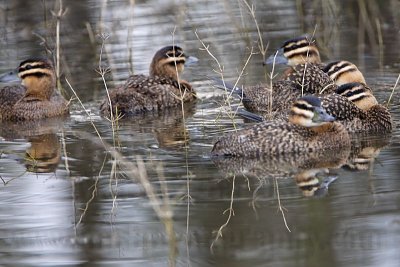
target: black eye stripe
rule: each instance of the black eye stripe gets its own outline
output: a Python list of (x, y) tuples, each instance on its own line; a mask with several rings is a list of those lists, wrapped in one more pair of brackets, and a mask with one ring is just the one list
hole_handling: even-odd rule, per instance
[(308, 51), (307, 51), (300, 53), (295, 53), (289, 56), (288, 55), (288, 59), (295, 57), (301, 56), (305, 58), (312, 56), (316, 56), (319, 54), (316, 51), (310, 50)]
[(42, 64), (33, 65), (27, 64), (29, 65), (24, 65), (19, 68), (19, 72), (22, 72), (27, 70), (36, 69), (50, 69), (48, 65)]
[[(342, 69), (348, 67), (352, 65), (350, 62), (336, 61), (337, 62), (332, 62), (327, 65), (323, 68), (323, 71), (329, 75), (331, 75), (336, 72), (337, 72)], [(352, 68), (347, 71), (356, 71), (356, 69), (353, 65)]]
[(31, 72), (33, 73), (29, 73), (23, 74), (21, 75), (21, 79), (25, 79), (26, 77), (33, 76), (39, 78), (46, 76), (50, 76), (50, 74), (43, 72)]
[(295, 103), (294, 106), (300, 109), (305, 110), (313, 111), (313, 107), (311, 106), (309, 106), (305, 104), (299, 103)]
[(286, 47), (290, 44), (285, 45), (283, 49), (284, 49), (284, 52), (287, 52), (295, 50), (301, 48), (305, 47), (312, 46), (315, 44), (311, 43), (305, 41), (297, 44), (294, 44), (288, 47)]
[[(337, 66), (332, 69), (325, 71), (328, 75), (331, 75), (351, 65), (347, 64), (344, 64), (346, 65)], [(357, 70), (355, 68), (351, 68), (346, 71), (347, 72), (352, 72)]]
[(175, 60), (177, 61), (172, 61), (167, 64), (174, 65), (175, 67), (175, 63), (177, 65), (181, 64), (185, 64), (185, 60)]
[(341, 95), (344, 95), (345, 97), (349, 97), (348, 98), (352, 96), (361, 94), (365, 92), (366, 91), (362, 88), (358, 89), (352, 90), (342, 92)]
[(352, 88), (361, 88), (357, 90), (366, 90), (366, 89), (362, 84), (355, 82), (351, 83), (348, 83), (340, 86), (336, 89), (336, 93), (342, 95), (348, 90), (355, 90)]

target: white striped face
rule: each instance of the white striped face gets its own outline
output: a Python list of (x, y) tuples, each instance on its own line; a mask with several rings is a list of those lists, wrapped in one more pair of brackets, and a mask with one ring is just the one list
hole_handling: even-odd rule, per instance
[(324, 72), (326, 72), (335, 83), (335, 84), (339, 86), (344, 84), (353, 82), (366, 83), (363, 75), (359, 70), (356, 65), (350, 62), (346, 61), (336, 61), (338, 62), (333, 62), (329, 64), (325, 67)]
[(292, 123), (304, 126), (305, 127), (310, 127), (314, 126), (312, 120), (314, 114), (312, 105), (309, 104), (305, 101), (297, 100), (293, 105), (290, 111), (290, 115), (289, 119)]
[(168, 46), (161, 49), (157, 52), (153, 58), (150, 69), (150, 73), (152, 76), (156, 75), (163, 76), (167, 76), (171, 77), (176, 78), (177, 72), (179, 73), (184, 70), (184, 66), (186, 62), (186, 57), (183, 51), (180, 47), (176, 46)]
[(18, 75), (21, 79), (24, 85), (29, 78), (29, 80), (46, 78), (48, 79), (53, 77), (54, 76), (54, 72), (52, 63), (50, 61), (43, 59), (34, 59), (30, 60), (27, 60), (21, 63), (18, 69)]
[(336, 90), (337, 93), (345, 97), (352, 102), (359, 108), (363, 110), (367, 110), (374, 106), (378, 104), (378, 103), (375, 97), (372, 93), (371, 89), (370, 89), (363, 84), (361, 83), (349, 83), (341, 86)]
[(284, 52), (283, 51), (284, 56), (288, 59), (288, 64), (292, 66), (308, 62), (311, 63), (321, 63), (319, 52), (315, 42), (305, 37), (301, 37), (296, 39), (290, 40), (284, 43), (282, 47)]
[(182, 50), (178, 48), (178, 49), (175, 50), (173, 49), (167, 52), (162, 60), (161, 59), (162, 64), (168, 64), (174, 67), (177, 66), (179, 66), (183, 71), (183, 67), (186, 61), (186, 57)]
[(54, 90), (55, 86), (55, 75), (53, 65), (49, 60), (41, 58), (34, 59), (30, 59), (22, 62), (18, 69), (18, 75), (21, 79), (23, 84), (27, 89), (26, 96), (34, 97), (40, 99), (49, 99)]
[(334, 121), (335, 118), (328, 114), (326, 112), (321, 106), (321, 102), (320, 99), (314, 96), (306, 96), (296, 101), (292, 106), (289, 116), (289, 121), (295, 124), (300, 125), (304, 127), (314, 127), (322, 125), (328, 122)]

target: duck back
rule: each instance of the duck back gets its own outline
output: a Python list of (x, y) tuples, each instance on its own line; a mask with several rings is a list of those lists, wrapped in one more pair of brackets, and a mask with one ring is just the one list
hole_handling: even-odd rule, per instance
[(268, 121), (256, 125), (250, 128), (231, 133), (217, 140), (211, 152), (212, 156), (234, 156), (257, 157), (264, 155), (279, 155), (289, 153), (305, 153), (319, 150), (332, 149), (350, 145), (350, 139), (348, 134), (343, 125), (334, 122), (329, 124), (321, 133), (317, 131), (283, 121)]
[[(184, 81), (179, 82), (173, 79), (166, 77), (161, 77), (157, 76), (151, 77), (144, 75), (132, 75), (124, 85), (110, 92), (111, 103), (113, 111), (117, 110), (119, 114), (130, 115), (138, 114), (150, 111), (155, 112), (159, 111), (165, 108), (174, 107), (180, 105), (182, 101), (185, 102), (196, 99), (195, 94), (190, 84)], [(105, 99), (101, 105), (101, 113), (107, 116), (110, 116), (109, 100)]]

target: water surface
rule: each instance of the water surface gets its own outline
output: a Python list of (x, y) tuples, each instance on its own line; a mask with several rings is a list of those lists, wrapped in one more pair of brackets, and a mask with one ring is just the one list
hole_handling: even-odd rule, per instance
[[(73, 100), (71, 115), (68, 119), (18, 125), (1, 124), (0, 173), (3, 183), (0, 199), (0, 253), (2, 266), (375, 266), (398, 266), (400, 259), (396, 246), (400, 240), (400, 183), (398, 178), (400, 162), (399, 130), (397, 126), (390, 137), (377, 136), (363, 141), (357, 151), (342, 151), (334, 155), (306, 155), (307, 165), (304, 158), (213, 161), (209, 155), (214, 140), (223, 133), (246, 125), (241, 118), (231, 119), (223, 106), (223, 92), (214, 88), (207, 76), (218, 77), (219, 66), (204, 48), (203, 43), (223, 67), (223, 74), (226, 81), (235, 82), (244, 68), (239, 84), (252, 85), (265, 81), (269, 69), (262, 66), (263, 57), (259, 52), (259, 39), (255, 22), (243, 1), (137, 1), (133, 6), (127, 1), (63, 1), (68, 12), (61, 22), (62, 84), (67, 96), (74, 96), (66, 78), (83, 103)], [(270, 1), (253, 1), (258, 25), (269, 55), (285, 40), (306, 33), (315, 33), (324, 61), (347, 59), (358, 65), (381, 103), (387, 101), (400, 72), (399, 33), (399, 3), (395, 1), (367, 1), (350, 1), (340, 4), (329, 1)], [(121, 121), (115, 136), (109, 121), (99, 116), (98, 106), (106, 94), (103, 82), (97, 72), (102, 39), (97, 35), (101, 32), (109, 36), (104, 42), (102, 66), (109, 66), (112, 71), (105, 76), (107, 86), (111, 88), (121, 83), (132, 73), (147, 73), (151, 57), (161, 47), (173, 43), (180, 44), (188, 54), (200, 57), (199, 63), (186, 69), (184, 75), (196, 88), (199, 98), (195, 105), (187, 107), (184, 120), (179, 109), (159, 116), (143, 116)], [(55, 46), (55, 23), (50, 11), (58, 8), (53, 1), (0, 1), (0, 72), (16, 67), (21, 60), (33, 55), (44, 55)], [(391, 110), (396, 123), (399, 118), (399, 94), (397, 89), (392, 99)]]

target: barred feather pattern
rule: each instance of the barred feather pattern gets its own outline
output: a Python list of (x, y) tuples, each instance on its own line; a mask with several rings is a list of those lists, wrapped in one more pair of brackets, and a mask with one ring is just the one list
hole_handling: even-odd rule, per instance
[(320, 64), (306, 63), (308, 64), (299, 64), (290, 68), (290, 71), (286, 75), (285, 80), (288, 80), (294, 82), (298, 90), (302, 90), (304, 94), (326, 94), (333, 93), (337, 87), (332, 79), (322, 69), (324, 65)]
[[(111, 104), (114, 115), (117, 113), (121, 115), (134, 115), (150, 111), (151, 112), (156, 112), (166, 108), (177, 106), (181, 104), (181, 99), (185, 102), (196, 100), (196, 96), (195, 92), (189, 83), (183, 80), (179, 81), (179, 82), (171, 78), (155, 76), (151, 77), (144, 75), (132, 75), (123, 86), (113, 90), (110, 93)], [(101, 113), (106, 116), (110, 117), (111, 113), (110, 114), (109, 100), (105, 99), (100, 107)]]
[(333, 93), (337, 87), (326, 73), (321, 70), (320, 64), (299, 64), (291, 68), (291, 72), (282, 80), (273, 83), (272, 91), (268, 86), (260, 85), (243, 88), (243, 97), (242, 101), (245, 108), (251, 112), (255, 112), (265, 117), (269, 117), (271, 111), (274, 115), (271, 118), (284, 117), (293, 102), (297, 99), (307, 94), (322, 95)]
[(311, 129), (283, 121), (269, 121), (257, 124), (252, 127), (228, 134), (220, 138), (215, 144), (212, 150), (211, 154), (215, 156), (253, 157), (259, 157), (265, 155), (277, 155), (289, 153), (300, 153), (311, 152), (321, 150), (334, 149), (338, 149), (342, 147), (350, 146), (350, 138), (348, 133), (344, 127), (339, 123), (334, 122), (329, 125), (330, 127), (323, 132), (317, 132)]
[(7, 86), (0, 90), (0, 121), (18, 121), (31, 120), (54, 117), (69, 114), (69, 110), (67, 102), (58, 90), (54, 90), (50, 100), (42, 100), (34, 98), (25, 97), (26, 89), (23, 85), (18, 85), (16, 86)]

